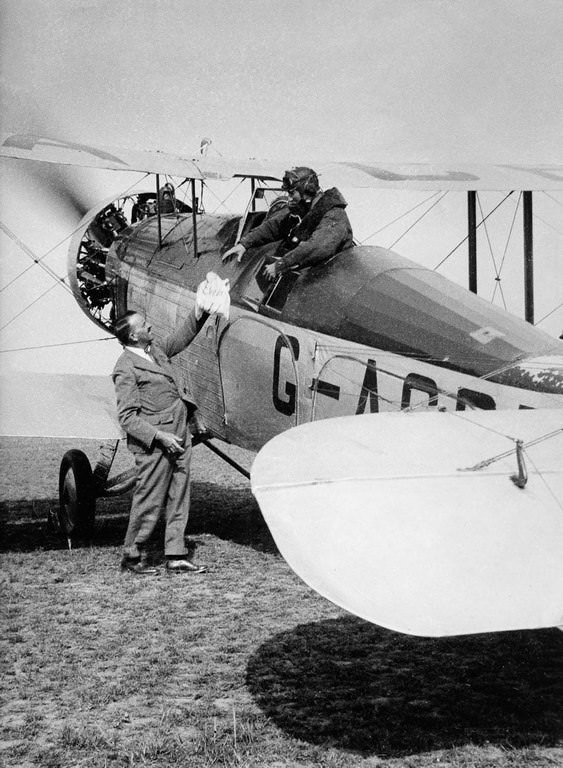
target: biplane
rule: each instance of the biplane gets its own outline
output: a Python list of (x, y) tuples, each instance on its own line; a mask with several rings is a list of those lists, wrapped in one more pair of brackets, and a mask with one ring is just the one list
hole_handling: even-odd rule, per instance
[[(104, 201), (86, 214), (73, 236), (68, 257), (68, 279), (79, 307), (110, 334), (116, 317), (130, 308), (149, 317), (156, 337), (165, 336), (193, 307), (198, 284), (212, 271), (231, 281), (230, 320), (211, 317), (192, 345), (175, 362), (197, 399), (200, 419), (194, 438), (229, 459), (213, 440), (259, 451), (252, 470), (252, 488), (283, 556), (308, 584), (337, 604), (375, 623), (412, 634), (443, 635), (563, 624), (563, 342), (395, 252), (376, 246), (357, 245), (309, 269), (286, 273), (273, 282), (264, 278), (263, 265), (274, 257), (275, 244), (263, 245), (239, 262), (221, 260), (225, 252), (283, 202), (281, 164), (211, 160), (203, 152), (193, 157), (105, 149), (17, 134), (4, 140), (0, 156), (65, 165), (155, 173), (156, 188)], [(3, 434), (103, 437), (107, 440), (94, 467), (80, 450), (64, 455), (60, 472), (60, 523), (68, 537), (92, 528), (96, 498), (130, 489), (133, 476), (109, 476), (120, 436), (115, 420), (111, 383), (70, 376), (40, 380), (42, 399), (28, 397), (39, 381), (28, 375), (12, 387), (6, 382), (0, 418)], [(450, 189), (468, 193), (470, 258), (474, 239), (476, 190), (523, 189), (526, 263), (532, 268), (531, 208), (533, 191), (563, 189), (563, 166), (449, 167), (308, 161), (333, 184), (365, 188)], [(199, 184), (226, 177), (250, 180), (250, 200), (243, 214), (205, 213)], [(177, 178), (191, 190), (185, 202), (163, 205), (161, 176)], [(528, 292), (526, 315), (530, 321), (534, 305)]]

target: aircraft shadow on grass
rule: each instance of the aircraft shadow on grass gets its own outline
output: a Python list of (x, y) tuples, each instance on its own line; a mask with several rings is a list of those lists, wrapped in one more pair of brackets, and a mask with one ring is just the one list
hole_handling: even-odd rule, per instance
[(413, 637), (390, 632), (352, 616), (299, 626), (271, 638), (249, 659), (246, 684), (261, 710), (289, 735), (311, 743), (354, 751), (365, 755), (398, 756), (471, 744), (502, 748), (556, 745), (563, 734), (561, 714), (562, 673), (560, 664), (563, 636), (556, 630), (524, 631), (434, 639)]
[[(224, 486), (212, 483), (194, 481), (192, 485), (190, 518), (187, 531), (189, 539), (202, 534), (210, 534), (226, 540), (264, 552), (278, 552), (276, 546), (249, 488)], [(57, 499), (43, 499), (35, 501), (7, 502), (0, 503), (0, 551), (33, 551), (37, 549), (67, 549), (66, 539), (56, 530)], [(132, 493), (122, 496), (98, 500), (95, 528), (91, 544), (97, 547), (121, 546), (125, 535)], [(162, 522), (152, 538), (155, 552), (161, 550), (162, 535)], [(73, 547), (91, 543), (75, 541)]]

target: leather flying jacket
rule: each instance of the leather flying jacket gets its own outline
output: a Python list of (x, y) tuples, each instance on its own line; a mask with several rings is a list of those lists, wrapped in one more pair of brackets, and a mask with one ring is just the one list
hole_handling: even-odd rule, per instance
[[(308, 267), (326, 260), (337, 253), (353, 246), (352, 228), (345, 210), (347, 203), (337, 188), (331, 188), (320, 195), (313, 203), (309, 211), (296, 226), (291, 229), (290, 236), (299, 242), (286, 253), (287, 246), (280, 248), (284, 255), (276, 261), (276, 275), (294, 268)], [(289, 219), (294, 216), (292, 210), (287, 206), (244, 236), (240, 242), (246, 248), (254, 248), (271, 242), (288, 239)]]

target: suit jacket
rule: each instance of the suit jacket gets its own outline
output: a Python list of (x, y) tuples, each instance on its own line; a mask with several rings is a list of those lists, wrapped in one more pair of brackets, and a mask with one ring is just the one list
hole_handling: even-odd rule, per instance
[(183, 385), (170, 363), (170, 358), (182, 351), (190, 344), (207, 319), (205, 313), (198, 322), (193, 311), (182, 324), (160, 344), (153, 342), (151, 352), (157, 362), (150, 361), (126, 348), (117, 360), (112, 374), (116, 395), (119, 422), (126, 433), (128, 448), (135, 453), (149, 452), (153, 451), (156, 432), (160, 430), (176, 434), (185, 441), (187, 434), (187, 421), (196, 408), (188, 388)]

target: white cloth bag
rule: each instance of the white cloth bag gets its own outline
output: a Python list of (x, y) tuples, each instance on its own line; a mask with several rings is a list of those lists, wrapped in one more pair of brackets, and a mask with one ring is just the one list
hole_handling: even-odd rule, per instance
[(206, 279), (199, 284), (196, 295), (195, 313), (198, 320), (204, 312), (221, 315), (227, 320), (229, 319), (230, 301), (230, 282), (228, 278), (222, 279), (215, 272), (210, 272), (206, 274)]

